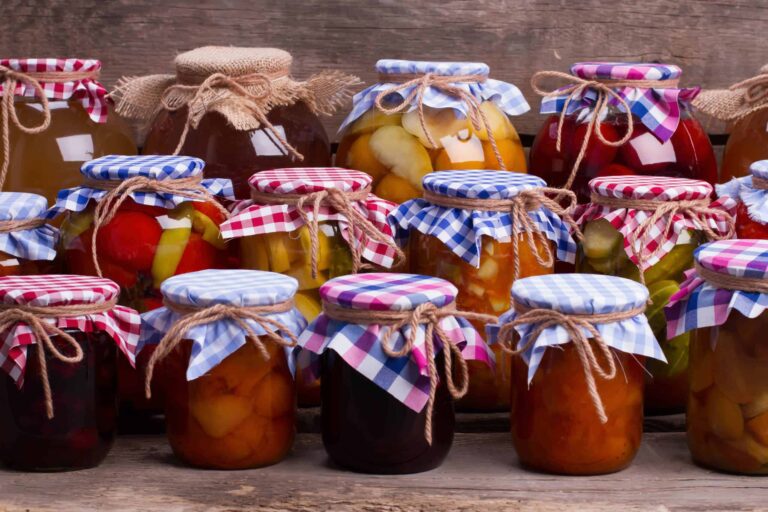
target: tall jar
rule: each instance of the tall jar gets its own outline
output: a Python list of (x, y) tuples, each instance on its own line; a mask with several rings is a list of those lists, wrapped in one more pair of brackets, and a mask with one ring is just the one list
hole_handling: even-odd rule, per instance
[(711, 203), (712, 187), (707, 182), (677, 178), (664, 178), (644, 176), (615, 176), (594, 179), (590, 182), (591, 202), (584, 206), (576, 221), (582, 228), (584, 237), (577, 259), (577, 272), (620, 276), (642, 282), (648, 287), (651, 303), (646, 313), (653, 331), (664, 351), (668, 364), (663, 365), (653, 360), (648, 361), (649, 376), (646, 392), (646, 411), (652, 414), (683, 412), (686, 403), (688, 359), (690, 337), (687, 333), (671, 339), (667, 338), (663, 308), (671, 296), (678, 291), (686, 273), (693, 265), (693, 252), (699, 244), (708, 239), (734, 237), (734, 224), (729, 207), (732, 201)]
[[(49, 202), (55, 201), (57, 190), (78, 185), (81, 179), (78, 170), (83, 162), (108, 154), (136, 154), (137, 150), (129, 131), (116, 115), (111, 113), (106, 89), (98, 82), (101, 65), (100, 61), (89, 59), (45, 59), (31, 58), (27, 59), (0, 59), (0, 74), (4, 80), (0, 88), (0, 97), (8, 92), (2, 89), (7, 86), (11, 89), (13, 112), (3, 113), (11, 118), (0, 130), (8, 136), (8, 148), (0, 146), (0, 189), (43, 195)], [(8, 108), (3, 101), (0, 111)]]
[(502, 316), (498, 326), (490, 326), (489, 331), (514, 357), (511, 415), (513, 443), (521, 463), (533, 469), (557, 474), (590, 475), (616, 472), (629, 465), (639, 449), (643, 425), (644, 358), (651, 357), (663, 362), (664, 356), (643, 313), (649, 295), (645, 287), (629, 280), (610, 276), (571, 274), (558, 274), (521, 279), (513, 284), (512, 293), (514, 307)]
[[(478, 359), (490, 365), (492, 356), (479, 334), (466, 319), (469, 314), (455, 309), (456, 288), (443, 279), (410, 274), (386, 273), (371, 273), (339, 277), (329, 281), (320, 288), (324, 310), (299, 337), (300, 355), (309, 355), (314, 362), (306, 368), (311, 377), (320, 372), (322, 385), (321, 426), (324, 448), (334, 463), (357, 472), (388, 474), (416, 473), (439, 467), (447, 454), (453, 441), (454, 413), (451, 398), (459, 398), (467, 383), (459, 380), (466, 359)], [(427, 364), (433, 358), (436, 365)]]
[(504, 170), (526, 172), (525, 154), (519, 137), (509, 118), (527, 112), (530, 108), (515, 85), (488, 78), (490, 69), (485, 63), (458, 62), (434, 62), (382, 59), (375, 64), (380, 81), (354, 96), (354, 107), (340, 127), (340, 142), (336, 157), (336, 165), (361, 170), (373, 178), (374, 193), (397, 204), (421, 196), (423, 176), (433, 171), (471, 169)]
[(717, 193), (723, 202), (735, 201), (735, 217), (737, 238), (750, 239), (768, 239), (768, 185), (768, 160), (761, 160), (752, 163), (749, 168), (749, 175), (739, 178), (734, 178), (727, 182), (716, 186)]
[(246, 199), (249, 193), (248, 180), (254, 171), (283, 167), (331, 165), (330, 143), (318, 116), (331, 114), (350, 94), (350, 87), (357, 84), (357, 78), (337, 72), (327, 72), (315, 75), (305, 82), (295, 81), (291, 76), (292, 57), (288, 52), (273, 48), (248, 48), (207, 46), (179, 54), (175, 59), (176, 74), (123, 79), (114, 93), (117, 98), (117, 110), (122, 114), (151, 124), (143, 150), (150, 154), (179, 154), (202, 158), (206, 164), (206, 176), (210, 178), (224, 178), (232, 180), (237, 198)]
[(34, 194), (13, 192), (0, 192), (0, 276), (19, 275), (35, 275), (52, 273), (60, 264), (55, 262), (59, 233), (58, 229), (48, 224), (45, 217), (49, 205), (44, 197)]
[(768, 348), (765, 337), (768, 318), (768, 241), (747, 239), (715, 242), (703, 245), (695, 253), (696, 267), (666, 308), (669, 336), (690, 332), (694, 334), (691, 350), (690, 381), (687, 414), (687, 439), (694, 461), (710, 468), (731, 473), (768, 474)]
[[(222, 224), (222, 235), (226, 240), (234, 239), (239, 242), (241, 264), (243, 268), (283, 273), (296, 279), (299, 284), (295, 299), (298, 308), (309, 322), (314, 320), (321, 311), (319, 288), (330, 278), (357, 272), (362, 266), (371, 264), (386, 268), (402, 263), (403, 255), (393, 240), (387, 217), (394, 205), (371, 194), (371, 178), (363, 172), (337, 168), (294, 168), (263, 171), (255, 174), (250, 179), (252, 201), (240, 203), (232, 218)], [(316, 406), (320, 401), (320, 385), (299, 380), (299, 405)]]
[[(590, 193), (588, 183), (592, 178), (616, 175), (666, 176), (702, 180), (714, 185), (718, 181), (716, 157), (708, 137), (702, 126), (691, 114), (689, 105), (699, 92), (699, 88), (679, 88), (678, 83), (682, 72), (679, 67), (667, 64), (591, 62), (574, 63), (569, 74), (555, 72), (539, 72), (533, 77), (534, 90), (544, 97), (540, 113), (548, 115), (534, 141), (530, 154), (532, 173), (543, 178), (552, 187), (566, 187), (577, 193), (580, 202), (588, 201)], [(540, 89), (540, 81), (555, 77), (567, 83), (563, 88), (552, 91)]]
[(207, 270), (171, 277), (162, 285), (165, 307), (144, 314), (140, 351), (156, 346), (147, 368), (147, 387), (154, 378), (163, 390), (167, 437), (175, 455), (185, 463), (197, 467), (219, 469), (245, 469), (269, 465), (281, 461), (291, 448), (294, 436), (296, 400), (291, 355), (298, 334), (307, 324), (294, 306), (293, 297), (298, 285), (294, 279), (274, 273), (248, 270)]
[(2, 334), (3, 344), (1, 348), (3, 374), (0, 384), (0, 461), (8, 467), (25, 471), (65, 471), (95, 467), (105, 458), (114, 440), (117, 426), (117, 358), (124, 358), (133, 364), (141, 320), (135, 311), (115, 304), (120, 289), (116, 284), (106, 279), (68, 275), (0, 276), (0, 321), (6, 329)]
[[(224, 179), (202, 179), (203, 161), (195, 158), (174, 156), (130, 156), (110, 155), (85, 163), (81, 169), (85, 183), (81, 186), (62, 191), (50, 214), (64, 215), (61, 231), (61, 251), (67, 271), (74, 274), (105, 276), (121, 286), (120, 303), (143, 312), (162, 306), (161, 285), (166, 279), (174, 275), (212, 268), (227, 268), (237, 265), (236, 257), (221, 238), (219, 226), (225, 219), (226, 211), (215, 198), (232, 199), (231, 183)], [(120, 363), (120, 396), (124, 413), (120, 419), (129, 430), (140, 430), (147, 415), (158, 412), (162, 405), (158, 402), (150, 403), (145, 400), (141, 375), (128, 365)], [(148, 352), (139, 357), (139, 368), (146, 364)], [(95, 252), (93, 245), (94, 232), (96, 237)]]
[[(552, 273), (556, 257), (573, 263), (577, 246), (569, 232), (569, 227), (558, 215), (571, 216), (547, 194), (560, 192), (544, 188), (543, 179), (516, 173), (488, 173), (484, 171), (446, 171), (425, 175), (423, 198), (408, 201), (399, 206), (389, 217), (399, 231), (397, 239), (409, 241), (410, 269), (415, 273), (438, 277), (449, 281), (458, 289), (457, 304), (460, 309), (497, 316), (510, 308), (510, 289), (517, 278)], [(469, 361), (470, 385), (468, 392), (457, 404), (460, 409), (487, 412), (509, 409), (511, 383), (511, 357), (497, 345), (491, 345), (496, 361), (494, 370), (479, 361)], [(484, 325), (476, 321), (475, 328), (484, 333)]]

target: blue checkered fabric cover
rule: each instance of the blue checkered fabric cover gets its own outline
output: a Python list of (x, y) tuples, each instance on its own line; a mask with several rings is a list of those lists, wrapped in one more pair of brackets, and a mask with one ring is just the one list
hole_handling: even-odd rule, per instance
[[(47, 224), (43, 224), (37, 228), (25, 230), (0, 233), (0, 251), (9, 255), (28, 260), (36, 261), (41, 260), (53, 260), (56, 255), (56, 247), (59, 237), (59, 230)], [(44, 217), (48, 206), (47, 201), (44, 197), (35, 194), (12, 192), (0, 192), (0, 221), (15, 221), (32, 219)]]
[(718, 196), (722, 198), (727, 197), (741, 201), (747, 207), (747, 211), (750, 218), (760, 223), (764, 224), (768, 223), (768, 190), (764, 189), (752, 188), (752, 176), (763, 179), (768, 179), (768, 160), (761, 160), (750, 164), (750, 175), (739, 178), (734, 178), (726, 183), (715, 185)]
[[(513, 233), (519, 232), (509, 213), (479, 210), (467, 210), (434, 205), (423, 199), (413, 199), (402, 204), (390, 214), (389, 219), (395, 230), (397, 242), (404, 245), (412, 228), (424, 234), (433, 236), (445, 243), (456, 255), (478, 268), (481, 262), (482, 236), (488, 236), (499, 241), (510, 241)], [(478, 170), (462, 171), (444, 171), (427, 174), (423, 180), (423, 187), (430, 192), (450, 197), (488, 199), (511, 199), (522, 191), (546, 186), (544, 180), (531, 175), (509, 172)], [(557, 258), (570, 262), (574, 262), (577, 246), (568, 227), (558, 215), (543, 207), (529, 213), (538, 229), (557, 245)]]
[[(219, 304), (228, 304), (238, 306), (264, 306), (286, 301), (293, 297), (298, 287), (297, 281), (290, 277), (275, 273), (251, 270), (206, 270), (174, 276), (168, 279), (161, 285), (161, 292), (167, 301), (185, 306), (204, 308)], [(185, 338), (192, 340), (193, 344), (186, 379), (193, 380), (205, 374), (246, 343), (246, 333), (235, 321), (224, 319), (216, 322), (193, 327), (186, 333)], [(142, 329), (138, 351), (151, 344), (157, 344), (180, 317), (178, 313), (164, 307), (142, 314)], [(283, 323), (296, 337), (306, 327), (306, 321), (296, 308), (287, 312), (274, 314), (269, 316)], [(265, 334), (264, 328), (251, 320), (244, 320), (258, 335)], [(286, 353), (293, 371), (292, 349), (287, 348)]]
[[(512, 302), (533, 309), (553, 309), (565, 314), (603, 314), (629, 310), (642, 306), (648, 300), (648, 292), (645, 286), (627, 279), (610, 276), (587, 274), (557, 274), (531, 277), (518, 280), (512, 285)], [(617, 322), (594, 325), (606, 343), (614, 349), (666, 361), (665, 357), (649, 325), (645, 315), (639, 315), (633, 318)], [(547, 348), (568, 343), (571, 338), (562, 326), (553, 326), (544, 330), (522, 357), (528, 365), (528, 383), (532, 380)], [(496, 342), (499, 326), (518, 317), (514, 308), (500, 316), (499, 325), (488, 325), (487, 332), (492, 342)], [(524, 346), (537, 326), (533, 324), (521, 324), (515, 328), (520, 337), (518, 347)], [(585, 336), (590, 334), (584, 329)]]
[[(147, 155), (133, 156), (109, 155), (84, 163), (80, 172), (86, 179), (97, 180), (120, 181), (139, 176), (159, 180), (169, 180), (194, 177), (202, 175), (204, 163), (201, 159), (183, 156)], [(48, 218), (52, 218), (64, 211), (78, 212), (84, 210), (91, 200), (98, 202), (108, 191), (82, 186), (62, 190), (58, 193), (56, 203), (48, 212)], [(155, 206), (171, 209), (190, 199), (182, 196), (166, 193), (135, 191), (129, 196), (140, 205)], [(224, 199), (234, 200), (231, 179), (203, 179), (201, 183), (211, 194)]]
[[(487, 64), (470, 62), (441, 62), (383, 59), (376, 62), (376, 70), (380, 76), (388, 74), (425, 74), (429, 73), (452, 76), (469, 75), (480, 75), (487, 77), (490, 71)], [(453, 85), (460, 86), (479, 100), (491, 101), (509, 116), (516, 116), (531, 110), (520, 90), (515, 86), (506, 82), (488, 78), (480, 83), (458, 83)], [(376, 97), (382, 92), (397, 84), (390, 82), (379, 82), (356, 94), (353, 99), (353, 109), (339, 128), (339, 133), (366, 112), (373, 108)], [(451, 108), (460, 112), (466, 116), (467, 108), (462, 100), (430, 87), (424, 94), (423, 105), (435, 108)], [(413, 86), (396, 93), (402, 98), (406, 98), (412, 91)], [(415, 109), (417, 105), (413, 104), (408, 111)]]

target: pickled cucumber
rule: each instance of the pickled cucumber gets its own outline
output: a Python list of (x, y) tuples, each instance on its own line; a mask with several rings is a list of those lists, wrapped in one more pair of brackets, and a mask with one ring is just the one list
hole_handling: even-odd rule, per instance
[(615, 258), (619, 256), (619, 251), (622, 247), (623, 238), (622, 234), (618, 231), (606, 219), (599, 219), (587, 224), (583, 232), (584, 237), (583, 248), (585, 256), (591, 260), (606, 260), (610, 258)]
[(683, 273), (693, 266), (693, 254), (695, 247), (693, 244), (677, 245), (657, 263), (645, 271), (645, 281), (648, 286), (660, 280), (672, 280), (681, 281), (683, 277)]

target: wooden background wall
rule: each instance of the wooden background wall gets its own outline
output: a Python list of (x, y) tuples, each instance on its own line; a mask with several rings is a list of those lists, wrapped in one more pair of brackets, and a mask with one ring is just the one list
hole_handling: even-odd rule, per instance
[[(321, 69), (334, 68), (354, 73), (368, 82), (374, 79), (373, 63), (381, 57), (454, 60), (481, 60), (489, 63), (494, 77), (520, 85), (533, 107), (539, 106), (527, 83), (533, 71), (545, 69), (567, 70), (570, 63), (580, 60), (656, 60), (675, 63), (684, 67), (683, 83), (717, 88), (747, 77), (768, 61), (768, 52), (763, 41), (768, 25), (768, 2), (761, 0), (646, 0), (642, 1), (570, 0), (201, 0), (0, 0), (0, 52), (4, 56), (76, 56), (100, 58), (104, 65), (103, 80), (110, 88), (119, 76), (170, 71), (174, 54), (205, 44), (275, 46), (288, 50), (295, 56), (294, 75), (301, 78)], [(532, 112), (515, 121), (521, 133), (534, 133), (541, 120)], [(335, 132), (340, 115), (326, 121), (330, 131)]]

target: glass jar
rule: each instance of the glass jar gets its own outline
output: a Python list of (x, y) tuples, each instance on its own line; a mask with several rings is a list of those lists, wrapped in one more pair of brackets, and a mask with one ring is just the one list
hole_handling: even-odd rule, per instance
[[(619, 80), (627, 85), (612, 89), (632, 110), (632, 131), (627, 141), (620, 143), (629, 133), (627, 114), (621, 112), (623, 107), (612, 95), (593, 87), (583, 94), (573, 93), (566, 115), (561, 118), (561, 111), (568, 95), (546, 97), (542, 104), (541, 113), (549, 114), (535, 138), (530, 153), (532, 173), (543, 178), (551, 187), (563, 187), (575, 171), (572, 188), (582, 203), (589, 200), (589, 183), (592, 178), (616, 175), (631, 176), (638, 175), (675, 177), (702, 180), (714, 185), (718, 180), (716, 157), (708, 137), (701, 124), (691, 115), (689, 103), (698, 93), (699, 88), (677, 89), (677, 82), (682, 72), (677, 66), (664, 64), (618, 63), (588, 63), (572, 65), (573, 84), (579, 85), (586, 81)], [(595, 99), (600, 93), (609, 100), (605, 108), (595, 113)], [(588, 140), (583, 157), (574, 171), (584, 140)], [(644, 81), (642, 87), (632, 87), (632, 79)], [(649, 89), (647, 80), (657, 81), (658, 85)], [(594, 129), (589, 123), (597, 115)], [(560, 129), (560, 149), (556, 148)], [(599, 139), (597, 130), (609, 144)]]
[(761, 160), (768, 158), (768, 117), (768, 109), (764, 108), (750, 114), (734, 123), (731, 128), (725, 148), (721, 168), (720, 181), (724, 182), (732, 178), (746, 176), (750, 174), (749, 170), (752, 163)]
[(736, 237), (743, 239), (768, 239), (768, 211), (765, 200), (768, 193), (768, 174), (768, 160), (760, 160), (751, 163), (748, 170), (748, 176), (732, 179), (716, 187), (718, 195), (725, 201), (733, 200), (736, 204), (735, 209)]
[(11, 192), (0, 192), (0, 253), (0, 276), (21, 275), (35, 275), (52, 273), (58, 270), (59, 262), (54, 262), (59, 234), (57, 229), (49, 225), (44, 217), (48, 208), (48, 203), (44, 197), (34, 194)]
[[(488, 79), (489, 67), (482, 63), (423, 62), (383, 59), (376, 63), (380, 81), (357, 95), (353, 109), (340, 128), (341, 137), (334, 164), (368, 173), (373, 179), (374, 193), (398, 204), (421, 196), (423, 176), (433, 171), (472, 169), (504, 170), (523, 172), (527, 170), (525, 155), (520, 139), (508, 116), (525, 113), (529, 108), (519, 90), (511, 84)], [(434, 77), (429, 83), (423, 98), (423, 120), (416, 100), (407, 97), (417, 86), (418, 77), (428, 74)], [(454, 87), (469, 93), (476, 103), (471, 104), (445, 91), (445, 87)], [(440, 81), (451, 76), (456, 76), (456, 84)], [(472, 115), (477, 115), (479, 129), (470, 120)]]

